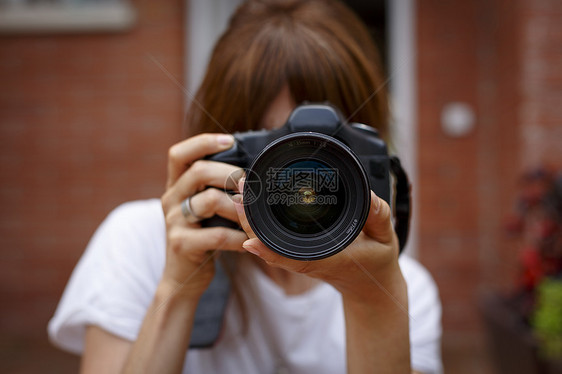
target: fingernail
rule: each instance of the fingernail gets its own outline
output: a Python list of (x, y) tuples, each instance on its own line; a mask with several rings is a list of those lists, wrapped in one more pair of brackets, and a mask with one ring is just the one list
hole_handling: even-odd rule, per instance
[(372, 195), (371, 197), (374, 201), (375, 209), (374, 213), (377, 214), (379, 213), (381, 204), (380, 200), (376, 194), (372, 191), (371, 190)]
[(242, 193), (243, 192), (243, 188), (245, 181), (245, 177), (242, 177), (238, 182), (238, 192)]
[(250, 244), (249, 241), (245, 241), (242, 245), (245, 250), (259, 257), (260, 257), (261, 251), (260, 253), (259, 249), (252, 245), (250, 241)]
[(221, 148), (227, 148), (231, 147), (234, 142), (234, 138), (232, 135), (228, 134), (221, 134), (217, 136), (217, 142)]
[(232, 201), (236, 204), (240, 204), (242, 201), (242, 195), (240, 194), (236, 194), (231, 197)]
[(244, 207), (242, 203), (242, 195), (238, 194), (236, 194), (232, 196), (232, 201), (234, 202), (234, 206), (236, 211), (238, 215), (243, 215), (244, 213)]
[(232, 177), (234, 182), (235, 181), (237, 185), (240, 180), (240, 179), (245, 176), (245, 170), (243, 169), (239, 169), (234, 172), (233, 171)]

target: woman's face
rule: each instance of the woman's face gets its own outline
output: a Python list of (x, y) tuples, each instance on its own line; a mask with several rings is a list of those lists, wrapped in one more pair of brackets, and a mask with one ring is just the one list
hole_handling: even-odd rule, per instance
[(284, 125), (289, 116), (296, 106), (295, 102), (291, 95), (288, 85), (285, 85), (276, 97), (271, 103), (265, 113), (260, 123), (260, 128), (270, 130), (278, 128)]

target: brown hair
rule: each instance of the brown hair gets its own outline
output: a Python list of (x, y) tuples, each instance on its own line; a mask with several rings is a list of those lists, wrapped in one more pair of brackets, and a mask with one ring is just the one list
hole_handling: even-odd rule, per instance
[(377, 128), (385, 139), (388, 133), (388, 104), (378, 52), (366, 28), (357, 16), (338, 0), (250, 0), (241, 5), (231, 19), (229, 26), (216, 45), (204, 79), (195, 98), (197, 105), (191, 105), (187, 117), (189, 135), (205, 132), (230, 132), (256, 129), (268, 106), (286, 83), (295, 102), (329, 102), (339, 108), (350, 121), (365, 123)]

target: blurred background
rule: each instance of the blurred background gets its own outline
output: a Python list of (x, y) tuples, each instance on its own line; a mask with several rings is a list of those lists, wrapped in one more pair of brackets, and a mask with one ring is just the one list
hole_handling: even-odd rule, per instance
[[(542, 334), (530, 330), (541, 278), (558, 270), (562, 242), (551, 193), (555, 173), (562, 165), (562, 2), (555, 0), (399, 0), (349, 1), (369, 26), (384, 56), (393, 104), (396, 148), (411, 176), (415, 200), (414, 229), (408, 251), (431, 271), (440, 289), (443, 306), (443, 358), (446, 372), (452, 373), (557, 372), (556, 353), (546, 360), (541, 344)], [(0, 371), (8, 373), (51, 372), (77, 372), (80, 359), (50, 346), (45, 330), (73, 268), (97, 226), (112, 209), (124, 201), (160, 196), (164, 190), (167, 148), (183, 137), (185, 108), (202, 75), (210, 48), (239, 0), (100, 1), (76, 0), (44, 1), (0, 0), (0, 306)], [(548, 267), (544, 266), (543, 240), (548, 242)], [(552, 318), (562, 314), (559, 304)]]

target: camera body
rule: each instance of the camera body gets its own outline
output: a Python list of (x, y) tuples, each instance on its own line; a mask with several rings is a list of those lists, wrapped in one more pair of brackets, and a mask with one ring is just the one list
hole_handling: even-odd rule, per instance
[(235, 140), (234, 146), (227, 150), (209, 157), (210, 160), (223, 162), (247, 169), (251, 166), (256, 157), (271, 143), (284, 136), (297, 133), (315, 133), (327, 135), (340, 141), (356, 155), (367, 174), (370, 187), (378, 197), (383, 198), (387, 203), (391, 203), (390, 168), (390, 160), (385, 142), (380, 138), (377, 130), (364, 124), (354, 123), (346, 125), (343, 117), (337, 109), (329, 105), (312, 104), (299, 106), (292, 113), (283, 127), (273, 130), (260, 130), (234, 134)]
[[(287, 257), (299, 260), (316, 260), (336, 254), (352, 242), (361, 231), (368, 215), (370, 204), (370, 189), (395, 209), (395, 228), (402, 251), (407, 238), (410, 214), (410, 193), (409, 184), (397, 158), (389, 156), (386, 144), (380, 137), (376, 129), (360, 123), (347, 124), (340, 112), (329, 104), (307, 104), (296, 107), (283, 127), (273, 130), (263, 130), (235, 133), (235, 143), (232, 148), (211, 156), (206, 159), (232, 164), (245, 169), (244, 207), (250, 226), (258, 238), (271, 249)], [(238, 224), (216, 216), (202, 222), (202, 226), (226, 226), (237, 228)], [(281, 194), (271, 191), (281, 185), (279, 176), (291, 175), (290, 186)], [(338, 188), (322, 187), (314, 179), (331, 179)], [(303, 186), (294, 177), (303, 175), (303, 171), (308, 171), (309, 184)], [(391, 185), (391, 170), (395, 176), (394, 191)]]

